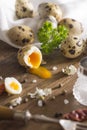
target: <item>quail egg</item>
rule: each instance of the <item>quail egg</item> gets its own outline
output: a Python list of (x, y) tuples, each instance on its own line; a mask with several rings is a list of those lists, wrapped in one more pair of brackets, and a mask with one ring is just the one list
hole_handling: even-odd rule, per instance
[(66, 18), (62, 19), (59, 23), (59, 25), (65, 25), (69, 30), (69, 34), (72, 35), (77, 35), (77, 36), (81, 34), (82, 34), (83, 30), (82, 24), (76, 20), (71, 18)]
[(62, 42), (60, 46), (60, 49), (63, 55), (68, 58), (75, 58), (79, 56), (83, 51), (85, 47), (85, 44), (83, 40), (76, 36), (68, 36), (65, 41)]
[(18, 60), (20, 64), (20, 65), (31, 68), (38, 68), (40, 65), (42, 61), (42, 54), (40, 50), (35, 46), (29, 45), (27, 45), (23, 47), (18, 51)]
[(7, 34), (9, 38), (12, 43), (13, 44), (19, 47), (21, 47), (27, 44), (31, 44), (34, 40), (34, 34), (31, 28), (25, 25), (19, 25), (21, 26), (16, 26), (11, 28), (11, 29), (8, 30)]
[(57, 5), (53, 3), (49, 2), (47, 3), (41, 3), (38, 7), (38, 11), (41, 18), (43, 18), (47, 16), (51, 15), (55, 17), (57, 21), (60, 21), (62, 18), (62, 12), (61, 8)]
[(32, 4), (32, 3), (27, 0), (16, 0), (15, 8), (16, 10), (16, 14), (18, 18), (22, 18), (33, 17), (34, 15), (34, 8)]

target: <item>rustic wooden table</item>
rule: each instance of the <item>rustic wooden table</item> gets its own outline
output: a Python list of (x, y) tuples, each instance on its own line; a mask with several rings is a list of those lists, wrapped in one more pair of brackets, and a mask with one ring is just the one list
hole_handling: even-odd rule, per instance
[[(34, 75), (27, 73), (25, 69), (18, 64), (17, 57), (17, 52), (18, 50), (11, 47), (7, 44), (1, 41), (0, 42), (0, 76), (3, 76), (3, 78), (11, 76), (17, 78), (21, 83), (25, 78), (27, 82), (23, 83), (23, 91), (21, 95), (17, 95), (22, 97), (24, 96), (28, 93), (26, 92), (34, 92), (36, 87), (41, 88), (53, 88), (59, 85), (59, 83), (62, 83), (64, 85), (60, 88), (55, 90), (52, 94), (46, 101), (46, 105), (45, 105), (42, 107), (38, 107), (37, 105), (37, 101), (32, 99), (29, 99), (29, 102), (21, 104), (13, 109), (20, 110), (24, 110), (28, 109), (34, 114), (44, 114), (53, 118), (56, 112), (61, 113), (66, 113), (70, 111), (74, 110), (85, 106), (80, 105), (74, 98), (72, 94), (72, 89), (75, 82), (77, 78), (77, 74), (76, 74), (72, 76), (65, 76), (61, 71), (62, 68), (68, 65), (72, 64), (78, 67), (78, 64), (82, 56), (78, 58), (72, 60), (64, 58), (60, 52), (56, 51), (52, 54), (49, 56), (44, 56), (44, 60), (46, 60), (47, 61), (46, 67), (47, 68), (51, 71), (53, 75), (51, 79), (42, 79)], [(15, 122), (9, 121), (11, 122), (5, 121), (0, 121), (0, 130), (42, 130), (62, 130), (62, 129), (59, 125), (47, 124), (42, 124), (38, 123), (30, 122), (26, 125), (23, 124), (19, 122)], [(9, 101), (13, 99), (18, 96), (8, 96), (6, 92), (5, 94), (1, 95), (0, 98), (0, 105), (6, 105)], [(67, 90), (67, 91), (66, 95), (62, 95), (60, 94), (63, 90)], [(53, 71), (52, 68), (53, 66), (57, 66), (59, 68), (55, 71)], [(66, 99), (70, 102), (68, 104), (64, 104), (64, 99)], [(32, 83), (33, 78), (37, 80), (37, 83)], [(54, 95), (56, 96), (55, 100), (53, 100), (50, 98)]]

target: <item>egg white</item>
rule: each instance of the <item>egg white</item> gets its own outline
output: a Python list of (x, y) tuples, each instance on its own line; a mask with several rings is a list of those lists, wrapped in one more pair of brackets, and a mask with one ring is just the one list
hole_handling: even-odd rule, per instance
[[(20, 94), (22, 91), (22, 85), (18, 80), (13, 77), (9, 77), (5, 78), (5, 81), (4, 82), (6, 91), (11, 94)], [(12, 82), (16, 83), (18, 86), (18, 90), (14, 90), (10, 85)]]

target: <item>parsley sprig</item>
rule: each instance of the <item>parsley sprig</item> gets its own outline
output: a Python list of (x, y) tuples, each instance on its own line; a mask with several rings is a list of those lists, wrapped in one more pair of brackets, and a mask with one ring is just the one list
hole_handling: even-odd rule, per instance
[(64, 25), (60, 25), (56, 28), (53, 28), (52, 23), (47, 21), (43, 24), (43, 25), (39, 30), (37, 34), (38, 38), (38, 40), (42, 43), (41, 48), (41, 49), (44, 54), (48, 54), (52, 52), (54, 49), (58, 48), (59, 44), (64, 40), (65, 40), (68, 35), (68, 30)]

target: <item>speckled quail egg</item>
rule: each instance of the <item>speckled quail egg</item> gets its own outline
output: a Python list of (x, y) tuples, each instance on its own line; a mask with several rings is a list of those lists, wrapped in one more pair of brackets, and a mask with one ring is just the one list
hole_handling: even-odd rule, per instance
[(68, 36), (65, 41), (62, 42), (60, 46), (60, 49), (63, 55), (68, 58), (76, 58), (77, 57), (83, 52), (85, 44), (83, 40), (76, 36)]
[(71, 18), (66, 18), (62, 19), (59, 23), (59, 25), (65, 25), (69, 30), (69, 34), (72, 35), (77, 35), (77, 36), (81, 34), (82, 34), (83, 30), (82, 24), (76, 20)]
[(27, 0), (16, 0), (15, 8), (16, 10), (16, 14), (18, 18), (22, 18), (33, 17), (34, 15), (34, 8), (32, 4), (32, 3)]
[(44, 18), (40, 18), (37, 26), (37, 29), (40, 29), (46, 21), (51, 22), (53, 26), (53, 28), (57, 28), (57, 22), (55, 18), (56, 17), (49, 15), (51, 16), (48, 16)]
[(5, 80), (5, 89), (8, 93), (13, 94), (20, 94), (22, 91), (22, 85), (21, 84), (16, 78), (12, 77), (6, 77)]
[(55, 17), (57, 21), (60, 21), (62, 18), (62, 12), (61, 8), (57, 5), (53, 3), (49, 2), (47, 3), (41, 3), (38, 7), (38, 11), (41, 18), (43, 18), (47, 16), (51, 15)]
[(20, 65), (31, 68), (38, 68), (40, 66), (42, 59), (42, 54), (40, 50), (35, 46), (33, 45), (34, 46), (30, 45), (27, 45), (23, 47), (18, 51), (18, 60), (20, 64)]
[(11, 29), (8, 30), (7, 34), (9, 38), (12, 43), (12, 44), (16, 45), (20, 47), (26, 45), (27, 44), (31, 44), (34, 40), (34, 34), (31, 28), (27, 26), (23, 25), (19, 25), (21, 26), (16, 26), (11, 28)]

